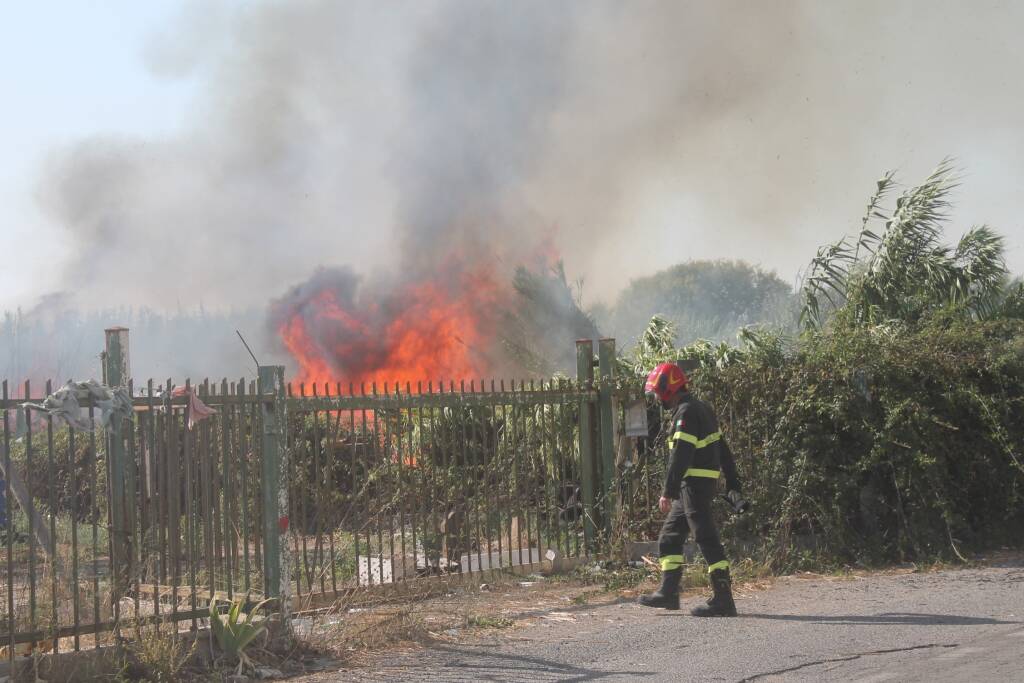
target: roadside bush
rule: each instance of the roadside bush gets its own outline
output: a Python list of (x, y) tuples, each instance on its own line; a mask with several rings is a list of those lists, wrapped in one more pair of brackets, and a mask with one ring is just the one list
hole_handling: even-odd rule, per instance
[(693, 379), (696, 392), (716, 406), (756, 513), (726, 520), (726, 535), (762, 538), (773, 563), (780, 568), (792, 567), (802, 556), (794, 539), (840, 561), (859, 563), (961, 556), (970, 550), (1019, 541), (1024, 522), (1024, 464), (1020, 444), (1024, 442), (1024, 325), (1021, 321), (967, 322), (962, 317), (938, 315), (916, 328), (896, 324), (866, 328), (840, 324), (805, 337), (793, 351), (750, 351), (734, 363), (706, 363)]

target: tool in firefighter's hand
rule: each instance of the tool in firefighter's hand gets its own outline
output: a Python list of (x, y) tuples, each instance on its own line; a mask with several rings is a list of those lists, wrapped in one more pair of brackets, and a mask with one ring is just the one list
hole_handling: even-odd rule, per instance
[(719, 496), (731, 506), (736, 514), (741, 514), (747, 512), (750, 507), (750, 502), (743, 498), (742, 494), (738, 491), (732, 490), (723, 495)]

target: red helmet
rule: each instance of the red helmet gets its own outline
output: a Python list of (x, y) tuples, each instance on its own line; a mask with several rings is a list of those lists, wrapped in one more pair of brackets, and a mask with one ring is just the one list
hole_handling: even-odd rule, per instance
[(667, 402), (677, 393), (686, 389), (688, 382), (687, 376), (679, 366), (673, 363), (661, 363), (651, 370), (647, 378), (644, 389), (645, 394), (656, 396), (661, 402)]

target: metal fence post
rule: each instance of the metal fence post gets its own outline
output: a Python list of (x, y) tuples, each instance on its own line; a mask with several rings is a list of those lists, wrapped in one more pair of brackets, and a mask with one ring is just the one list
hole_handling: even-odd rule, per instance
[(261, 492), (263, 509), (264, 579), (266, 597), (278, 599), (282, 623), (286, 625), (291, 605), (291, 588), (290, 565), (286, 535), (289, 527), (288, 506), (288, 468), (285, 433), (286, 426), (284, 366), (259, 366), (259, 392), (261, 396), (263, 457), (261, 465)]
[[(579, 431), (580, 473), (583, 502), (584, 530), (584, 543), (588, 555), (595, 540), (595, 492), (597, 456), (595, 445), (595, 435), (596, 415), (594, 402), (588, 399), (581, 399), (579, 409)], [(593, 387), (593, 340), (577, 340), (577, 377), (580, 391), (590, 391)]]
[[(127, 587), (128, 577), (133, 576), (129, 564), (133, 556), (127, 522), (127, 500), (125, 490), (127, 468), (122, 418), (113, 418), (107, 438), (110, 530), (109, 534), (111, 554), (111, 574), (114, 578), (112, 602), (116, 610), (119, 599)], [(111, 388), (128, 387), (130, 375), (129, 330), (124, 327), (114, 327), (105, 330), (105, 352), (103, 358), (103, 375), (105, 384)]]
[(601, 507), (607, 538), (611, 539), (611, 532), (615, 513), (616, 497), (614, 493), (615, 457), (615, 412), (613, 408), (613, 383), (615, 375), (616, 345), (614, 338), (599, 339), (599, 377), (600, 385), (598, 398), (600, 455), (603, 494)]

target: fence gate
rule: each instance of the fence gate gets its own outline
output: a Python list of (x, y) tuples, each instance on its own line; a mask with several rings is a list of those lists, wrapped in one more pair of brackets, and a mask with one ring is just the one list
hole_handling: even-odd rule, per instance
[[(571, 558), (589, 554), (611, 525), (616, 410), (610, 381), (595, 389), (593, 342), (582, 341), (577, 344), (579, 367), (577, 380), (529, 381), (483, 380), (356, 385), (288, 385), (286, 407), (290, 527), (289, 539), (296, 605), (303, 609), (330, 603), (359, 589), (442, 575), (472, 575), (499, 570), (531, 572), (546, 558)], [(601, 340), (598, 366), (602, 377), (611, 378), (615, 354), (614, 340)]]
[(341, 591), (445, 574), (465, 574), (536, 566), (550, 549), (563, 557), (578, 555), (584, 546), (582, 501), (579, 494), (578, 414), (588, 395), (569, 382), (507, 382), (499, 380), (440, 385), (429, 383), (351, 387), (295, 387), (287, 403), (291, 535), (296, 592), (304, 606), (335, 600)]

